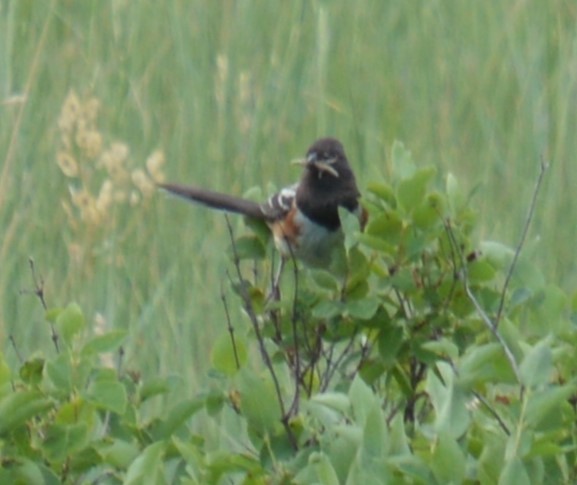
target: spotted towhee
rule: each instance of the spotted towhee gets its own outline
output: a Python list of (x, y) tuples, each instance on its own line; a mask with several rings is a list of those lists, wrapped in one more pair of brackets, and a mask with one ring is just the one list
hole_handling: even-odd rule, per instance
[(339, 141), (333, 138), (321, 138), (313, 143), (307, 152), (305, 159), (297, 161), (305, 167), (300, 182), (289, 187), (284, 188), (263, 203), (259, 203), (201, 188), (169, 183), (159, 185), (164, 189), (179, 196), (205, 205), (212, 208), (240, 214), (265, 221), (270, 228), (274, 238), (275, 244), (284, 259), (294, 256), (310, 266), (325, 267), (330, 264), (333, 249), (342, 243), (343, 236), (339, 217), (338, 208), (342, 206), (358, 216), (362, 227), (366, 221), (366, 212), (359, 203), (360, 192), (357, 187), (354, 174), (350, 167), (342, 145)]

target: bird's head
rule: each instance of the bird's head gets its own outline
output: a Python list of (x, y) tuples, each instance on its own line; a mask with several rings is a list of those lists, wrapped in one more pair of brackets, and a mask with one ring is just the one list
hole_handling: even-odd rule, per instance
[(330, 177), (338, 178), (342, 177), (345, 173), (351, 171), (342, 144), (337, 140), (332, 138), (321, 138), (314, 142), (307, 151), (305, 158), (294, 162), (304, 166), (307, 172), (319, 179), (326, 175)]

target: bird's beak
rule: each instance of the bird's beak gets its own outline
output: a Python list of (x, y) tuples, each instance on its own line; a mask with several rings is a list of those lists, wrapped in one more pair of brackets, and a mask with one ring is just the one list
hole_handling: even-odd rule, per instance
[(339, 177), (338, 171), (334, 169), (331, 164), (335, 159), (327, 160), (317, 160), (315, 155), (311, 154), (306, 158), (296, 159), (291, 162), (293, 164), (303, 166), (313, 166), (319, 170), (319, 175), (325, 172), (337, 178)]

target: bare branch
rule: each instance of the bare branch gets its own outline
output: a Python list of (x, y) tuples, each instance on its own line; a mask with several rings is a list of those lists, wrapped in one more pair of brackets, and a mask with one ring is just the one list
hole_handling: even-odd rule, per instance
[(296, 259), (289, 241), (285, 238), (292, 262), (293, 266), (294, 286), (293, 305), (291, 319), (291, 324), (293, 336), (293, 346), (295, 354), (294, 374), (295, 376), (294, 383), (295, 387), (293, 399), (289, 411), (289, 415), (297, 414), (300, 402), (301, 360), (298, 332), (298, 317), (297, 313), (298, 293), (298, 269)]
[(499, 425), (507, 436), (510, 436), (510, 431), (509, 429), (501, 417), (484, 396), (475, 391), (471, 392), (483, 405), (487, 410), (497, 421)]
[(24, 360), (18, 348), (15, 340), (13, 336), (14, 335), (9, 335), (9, 339), (12, 346), (20, 363), (22, 364), (24, 361)]
[(227, 328), (230, 336), (231, 342), (233, 349), (234, 357), (237, 370), (240, 369), (240, 365), (236, 343), (234, 332), (234, 329), (231, 322), (230, 315), (226, 298), (224, 291), (221, 284), (220, 295), (221, 299), (225, 312), (227, 323)]
[(464, 286), (466, 294), (483, 322), (486, 325), (503, 349), (506, 357), (509, 362), (518, 382), (521, 382), (519, 367), (514, 355), (509, 347), (498, 331), (497, 327), (484, 310), (470, 288), (468, 276), (466, 259), (456, 239), (449, 221), (445, 221), (444, 226), (457, 254), (459, 255), (461, 264), (461, 269), (460, 273)]
[[(32, 276), (33, 284), (33, 290), (21, 290), (20, 293), (23, 294), (28, 294), (36, 296), (39, 300), (45, 312), (48, 308), (46, 303), (44, 282), (43, 278), (38, 276), (36, 270), (35, 264), (33, 258), (29, 256), (29, 264)], [(51, 338), (55, 347), (57, 353), (59, 353), (59, 337), (56, 331), (52, 322), (49, 322), (51, 330)]]
[(514, 256), (509, 269), (502, 289), (500, 301), (494, 323), (495, 327), (498, 327), (502, 314), (507, 290), (511, 279), (517, 264), (518, 259), (524, 245), (530, 225), (533, 219), (538, 194), (540, 190), (545, 173), (548, 168), (549, 164), (542, 159), (540, 163), (540, 170), (533, 192), (529, 209), (520, 239), (515, 251)]
[(272, 361), (265, 345), (263, 336), (259, 325), (257, 316), (246, 288), (240, 267), (240, 261), (235, 242), (233, 230), (228, 215), (224, 214), (232, 246), (233, 256), (233, 263), (235, 267), (239, 281), (239, 289), (245, 308), (253, 327), (264, 363), (270, 373), (279, 405), (282, 418), (281, 419), (290, 442), (294, 449), (298, 447), (296, 439), (290, 426), (288, 417), (286, 413), (279, 381), (273, 366)]

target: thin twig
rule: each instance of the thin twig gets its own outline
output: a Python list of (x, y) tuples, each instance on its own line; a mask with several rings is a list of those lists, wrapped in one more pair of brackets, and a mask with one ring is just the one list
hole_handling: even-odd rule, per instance
[[(509, 436), (511, 432), (505, 423), (498, 413), (493, 407), (486, 398), (476, 391), (472, 390), (471, 392), (474, 397), (478, 399), (481, 403), (487, 410), (497, 421), (499, 425), (506, 435)], [(458, 378), (459, 372), (457, 367), (453, 361), (447, 358), (443, 360), (449, 365), (453, 372)]]
[(289, 423), (288, 417), (286, 413), (279, 381), (264, 342), (264, 338), (261, 332), (256, 314), (249, 295), (246, 289), (240, 268), (240, 261), (234, 238), (233, 230), (228, 215), (225, 213), (225, 218), (232, 245), (233, 257), (233, 261), (239, 280), (239, 291), (244, 302), (245, 308), (253, 327), (264, 363), (270, 373), (278, 400), (282, 418), (281, 420), (293, 449), (297, 449), (297, 442)]
[(516, 360), (511, 350), (498, 331), (496, 327), (482, 307), (473, 293), (469, 285), (467, 265), (464, 255), (456, 240), (455, 235), (449, 221), (445, 221), (444, 226), (450, 240), (454, 246), (456, 253), (459, 255), (461, 263), (461, 271), (460, 271), (466, 293), (469, 299), (472, 303), (481, 319), (494, 336), (503, 349), (518, 382), (521, 382), (520, 371)]
[(484, 405), (487, 410), (497, 421), (499, 425), (507, 436), (510, 436), (510, 430), (494, 408), (491, 405), (484, 396), (473, 390), (472, 394)]
[(328, 388), (329, 384), (336, 371), (340, 366), (344, 358), (347, 356), (355, 342), (358, 331), (358, 326), (354, 331), (349, 341), (339, 356), (335, 360), (331, 369), (327, 368), (325, 372), (323, 380), (325, 381), (321, 383), (320, 389), (322, 393)]
[(301, 381), (300, 368), (301, 358), (299, 345), (298, 330), (298, 317), (297, 313), (298, 295), (298, 269), (296, 260), (291, 246), (287, 238), (285, 238), (290, 254), (293, 266), (294, 284), (293, 307), (292, 309), (291, 322), (293, 337), (293, 343), (295, 355), (295, 362), (294, 369), (295, 377), (294, 381), (295, 389), (293, 399), (289, 412), (291, 415), (298, 414), (299, 403), (300, 399), (300, 379)]
[(518, 259), (525, 242), (531, 222), (532, 222), (536, 205), (537, 198), (545, 173), (548, 168), (549, 164), (542, 159), (540, 163), (540, 170), (533, 192), (529, 209), (520, 239), (515, 251), (514, 256), (509, 269), (502, 289), (500, 301), (494, 324), (497, 329), (502, 315), (507, 290), (514, 271), (516, 267)]
[(118, 349), (117, 356), (117, 374), (120, 376), (122, 373), (122, 367), (124, 362), (125, 352), (124, 346), (121, 345)]
[[(220, 295), (223, 305), (225, 312), (227, 323), (227, 328), (230, 336), (231, 342), (233, 349), (234, 357), (237, 370), (240, 369), (240, 365), (236, 343), (234, 329), (231, 322), (230, 315), (226, 298), (223, 288), (221, 283)], [(227, 270), (227, 275), (230, 277)]]
[[(33, 258), (29, 256), (29, 264), (32, 276), (33, 284), (33, 290), (21, 290), (20, 293), (33, 295), (39, 299), (44, 310), (46, 311), (48, 308), (45, 297), (45, 289), (43, 277), (39, 277), (36, 271), (35, 263)], [(55, 347), (57, 353), (59, 353), (59, 337), (52, 322), (49, 322), (51, 330), (51, 339)]]
[(18, 348), (14, 338), (13, 335), (9, 335), (9, 339), (12, 346), (20, 363), (24, 363), (24, 360)]
[(42, 277), (38, 277), (35, 266), (35, 263), (32, 257), (29, 257), (29, 264), (31, 271), (33, 282), (34, 289), (29, 291), (29, 292), (37, 297), (40, 301), (44, 309), (47, 310), (47, 306), (45, 298), (44, 285), (44, 281)]

